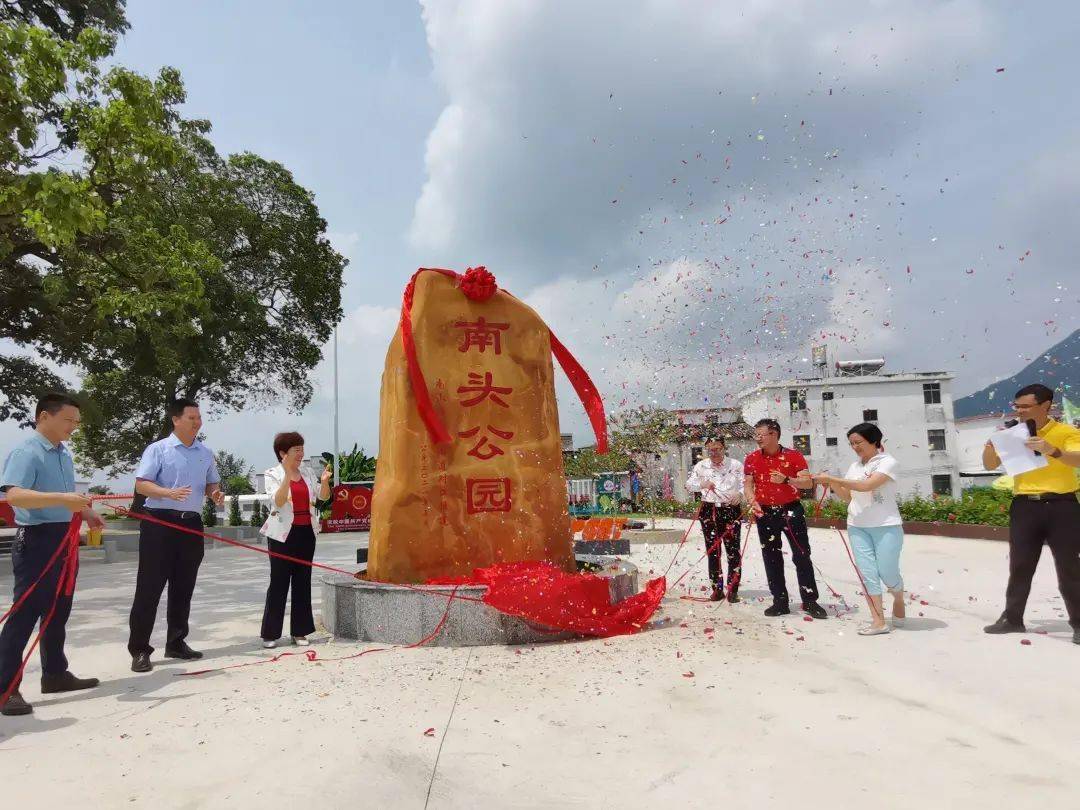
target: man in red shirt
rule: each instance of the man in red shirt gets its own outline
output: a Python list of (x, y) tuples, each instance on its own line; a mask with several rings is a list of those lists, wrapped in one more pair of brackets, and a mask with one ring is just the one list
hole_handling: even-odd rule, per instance
[(797, 574), (803, 611), (816, 619), (827, 619), (827, 613), (818, 603), (818, 591), (810, 556), (810, 548), (804, 509), (800, 501), (798, 488), (808, 489), (813, 486), (805, 459), (800, 452), (780, 446), (781, 427), (774, 419), (762, 419), (755, 424), (755, 439), (759, 449), (749, 454), (744, 461), (744, 489), (746, 501), (756, 517), (763, 560), (774, 604), (765, 610), (765, 616), (778, 616), (790, 613), (788, 593), (785, 580), (781, 533), (787, 536)]

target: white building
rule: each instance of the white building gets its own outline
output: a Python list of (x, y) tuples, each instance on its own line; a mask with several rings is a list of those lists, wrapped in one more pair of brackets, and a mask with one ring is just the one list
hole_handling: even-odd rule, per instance
[(957, 431), (953, 413), (951, 382), (954, 375), (946, 372), (880, 373), (884, 360), (837, 363), (837, 376), (763, 383), (738, 395), (744, 421), (750, 425), (765, 417), (777, 420), (782, 428), (782, 444), (798, 449), (808, 460), (811, 471), (827, 471), (842, 475), (856, 458), (847, 443), (846, 432), (857, 423), (873, 422), (883, 430), (886, 449), (901, 463), (900, 493), (905, 496), (934, 493), (957, 496), (960, 490)]
[(985, 445), (991, 434), (1003, 424), (1003, 417), (998, 414), (989, 414), (957, 419), (956, 424), (958, 440), (958, 461), (962, 487), (967, 488), (972, 486), (989, 485), (998, 477), (1003, 474), (1005, 470), (988, 471), (983, 468), (982, 453)]
[(691, 469), (704, 455), (704, 442), (711, 437), (724, 437), (727, 454), (740, 461), (755, 448), (750, 427), (742, 420), (739, 408), (697, 408), (693, 409), (679, 409), (672, 412), (677, 428), (675, 440), (664, 445), (658, 452), (651, 454), (634, 454), (634, 460), (640, 467), (644, 487), (651, 494), (662, 497), (668, 492), (677, 501), (688, 502), (694, 499), (694, 494), (687, 491), (685, 483)]

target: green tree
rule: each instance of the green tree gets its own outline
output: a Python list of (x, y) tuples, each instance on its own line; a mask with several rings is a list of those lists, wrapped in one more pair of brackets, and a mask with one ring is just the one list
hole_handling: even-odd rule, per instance
[(611, 450), (605, 455), (598, 455), (594, 448), (583, 448), (564, 460), (564, 469), (566, 478), (588, 478), (603, 472), (622, 472), (628, 469), (630, 460), (628, 455), (624, 452)]
[(217, 523), (217, 515), (216, 506), (210, 498), (205, 498), (202, 512), (202, 516), (204, 527), (214, 527)]
[(234, 495), (229, 499), (229, 503), (228, 526), (239, 526), (243, 524), (239, 500), (238, 496)]
[[(116, 475), (130, 470), (145, 445), (168, 432), (163, 408), (175, 396), (204, 397), (223, 410), (276, 399), (283, 390), (291, 407), (303, 408), (312, 394), (309, 377), (340, 314), (340, 283), (345, 260), (330, 247), (313, 199), (281, 165), (247, 153), (222, 159), (205, 137), (209, 123), (184, 119), (178, 111), (186, 96), (178, 72), (166, 67), (153, 80), (120, 67), (102, 69), (115, 44), (113, 37), (88, 27), (69, 42), (38, 27), (0, 25), (0, 334), (33, 355), (82, 370), (85, 395), (99, 408), (84, 424), (76, 446), (82, 467), (100, 467)], [(26, 420), (34, 396), (57, 382), (46, 366), (28, 357), (0, 357), (0, 417)]]
[(221, 485), (223, 492), (228, 495), (239, 495), (254, 494), (254, 490), (247, 476), (237, 475), (226, 478), (222, 478)]
[(235, 476), (248, 476), (254, 468), (247, 463), (245, 459), (227, 451), (218, 451), (215, 455), (217, 470), (221, 478), (223, 479)]
[(107, 485), (93, 485), (88, 488), (88, 493), (95, 495), (106, 495), (111, 494), (111, 491)]
[(254, 490), (250, 482), (250, 477), (254, 469), (242, 458), (227, 451), (218, 451), (216, 455), (217, 470), (221, 479), (221, 489), (227, 495), (253, 494)]
[(250, 525), (257, 528), (262, 526), (266, 518), (261, 502), (257, 501), (253, 504), (252, 514), (250, 520)]
[(73, 41), (85, 28), (94, 27), (120, 35), (129, 28), (124, 12), (127, 0), (4, 0), (0, 5), (0, 21), (15, 24), (22, 23), (46, 28), (61, 38)]

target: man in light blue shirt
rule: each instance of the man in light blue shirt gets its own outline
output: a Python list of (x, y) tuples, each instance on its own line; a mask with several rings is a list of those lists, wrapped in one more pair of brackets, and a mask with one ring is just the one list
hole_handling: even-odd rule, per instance
[(59, 581), (64, 565), (63, 553), (53, 559), (66, 537), (74, 513), (81, 513), (89, 526), (99, 528), (104, 525), (87, 496), (75, 492), (74, 463), (63, 442), (68, 440), (81, 421), (78, 402), (63, 394), (48, 394), (40, 399), (35, 409), (36, 431), (9, 454), (0, 481), (0, 489), (14, 509), (18, 529), (11, 557), (15, 583), (13, 604), (18, 602), (38, 582), (18, 609), (9, 616), (0, 633), (0, 714), (23, 715), (31, 713), (33, 707), (23, 699), (16, 681), (25, 649), (37, 623), (54, 611), (41, 637), (40, 654), (42, 668), (41, 689), (45, 694), (97, 687), (98, 679), (79, 679), (69, 671), (64, 646), (73, 598), (60, 592)]
[[(132, 671), (147, 672), (152, 669), (150, 641), (162, 592), (168, 584), (165, 657), (192, 660), (201, 658), (202, 654), (190, 648), (185, 640), (189, 631), (190, 605), (204, 551), (202, 537), (145, 519), (140, 526), (139, 561), (136, 589), (129, 620), (130, 630), (128, 648), (132, 658)], [(146, 497), (144, 509), (149, 516), (189, 530), (201, 532), (203, 528), (201, 510), (204, 498), (209, 497), (220, 507), (224, 500), (213, 452), (196, 438), (203, 424), (197, 402), (179, 398), (168, 407), (174, 433), (146, 447), (136, 473), (135, 491)]]

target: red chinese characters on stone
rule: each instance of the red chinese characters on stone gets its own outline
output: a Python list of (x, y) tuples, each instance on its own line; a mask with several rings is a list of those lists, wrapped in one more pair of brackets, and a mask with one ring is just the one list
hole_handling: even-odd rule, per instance
[(467, 514), (474, 514), (488, 512), (509, 512), (511, 508), (511, 482), (509, 478), (480, 478), (476, 479), (466, 479), (467, 509)]
[[(487, 435), (482, 435), (477, 443), (468, 451), (467, 455), (473, 456), (478, 459), (486, 461), (498, 455), (503, 455), (504, 451), (490, 440)], [(514, 432), (500, 430), (488, 424), (487, 431), (500, 439), (509, 440), (513, 438)], [(481, 431), (479, 426), (466, 431), (459, 432), (459, 437), (466, 438), (473, 438)]]
[(457, 387), (457, 393), (471, 395), (470, 397), (461, 399), (460, 404), (466, 407), (472, 407), (490, 398), (493, 403), (505, 408), (509, 407), (507, 402), (500, 397), (511, 394), (513, 388), (494, 386), (492, 372), (485, 372), (482, 383), (480, 374), (475, 372), (468, 372), (469, 385)]
[(484, 353), (487, 348), (491, 347), (495, 355), (501, 355), (501, 334), (511, 326), (507, 323), (489, 323), (481, 315), (476, 322), (459, 321), (454, 324), (455, 328), (463, 329), (462, 341), (458, 348), (460, 353), (467, 353), (471, 347), (476, 347), (479, 353)]

